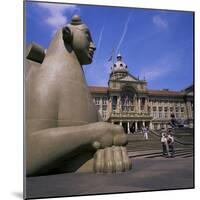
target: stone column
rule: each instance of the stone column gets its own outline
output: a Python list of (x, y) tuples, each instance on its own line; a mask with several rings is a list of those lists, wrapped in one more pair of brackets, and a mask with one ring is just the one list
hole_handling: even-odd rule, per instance
[(187, 106), (185, 102), (183, 108), (184, 106), (184, 119), (187, 119)]
[(100, 97), (99, 106), (99, 111), (102, 117), (102, 97)]
[(122, 126), (122, 121), (120, 121), (120, 125)]
[(138, 99), (138, 113), (142, 112), (141, 111), (141, 101), (139, 97)]
[(133, 99), (131, 103), (133, 105), (130, 105), (134, 107), (133, 112), (135, 109), (135, 96), (134, 94)]
[(138, 112), (138, 104), (136, 94), (134, 98), (134, 102), (135, 110), (133, 111)]
[(170, 114), (171, 116), (170, 110), (171, 104), (169, 102), (168, 107), (168, 119), (170, 119)]
[(148, 110), (147, 111), (148, 106), (147, 103), (148, 105), (147, 101), (148, 103), (147, 98), (145, 98), (145, 100), (144, 111), (147, 112)]
[(153, 129), (152, 125), (152, 121), (150, 121), (149, 128), (151, 131)]
[(191, 106), (191, 102), (189, 101), (186, 103), (188, 114), (187, 118), (192, 118), (192, 111), (191, 113), (192, 109)]
[(151, 107), (151, 116), (153, 116), (153, 103), (151, 99), (151, 105), (150, 103)]
[(162, 117), (164, 120), (165, 116), (165, 106), (162, 106)]
[(112, 98), (110, 97), (108, 101), (108, 115), (111, 116), (112, 110)]
[(137, 120), (135, 123), (135, 133), (137, 131), (138, 127)]
[(118, 96), (117, 99), (117, 104), (116, 107), (117, 105), (116, 110), (118, 112), (120, 112), (120, 96)]
[(143, 127), (145, 127), (145, 122), (143, 120), (142, 123)]
[(127, 122), (127, 133), (130, 134), (130, 122)]

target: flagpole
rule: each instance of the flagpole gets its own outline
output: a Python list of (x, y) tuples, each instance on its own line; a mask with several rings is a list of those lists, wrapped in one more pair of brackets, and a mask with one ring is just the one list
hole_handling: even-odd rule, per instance
[(108, 59), (108, 63), (111, 61), (112, 64), (111, 69), (112, 70), (114, 63), (114, 48), (112, 48), (112, 50), (110, 58)]
[(112, 53), (112, 63), (114, 66), (114, 48), (113, 46)]

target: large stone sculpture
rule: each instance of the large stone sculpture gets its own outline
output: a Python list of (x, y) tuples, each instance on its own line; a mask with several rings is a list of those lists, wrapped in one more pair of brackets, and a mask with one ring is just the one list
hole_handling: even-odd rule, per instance
[(74, 16), (70, 24), (59, 30), (54, 37), (46, 53), (40, 46), (33, 44), (28, 48), (26, 63), (26, 138), (26, 167), (28, 176), (65, 172), (92, 172), (90, 171), (107, 173), (128, 171), (131, 167), (131, 163), (127, 154), (126, 147), (127, 139), (121, 126), (113, 125), (102, 121), (96, 109), (86, 83), (82, 66), (91, 63), (95, 48), (88, 28), (81, 20), (79, 16)]

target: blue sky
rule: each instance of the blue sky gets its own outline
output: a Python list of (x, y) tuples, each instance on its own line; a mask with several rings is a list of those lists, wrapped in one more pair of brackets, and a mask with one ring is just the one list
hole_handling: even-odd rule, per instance
[(128, 66), (129, 72), (140, 79), (146, 79), (148, 89), (160, 89), (167, 88), (171, 90), (180, 90), (192, 84), (193, 82), (193, 13), (189, 12), (184, 12), (157, 10), (96, 6), (92, 6), (69, 4), (37, 3), (35, 2), (26, 2), (26, 40), (27, 44), (33, 41), (47, 48), (57, 29), (68, 23), (74, 14), (80, 15), (82, 19), (88, 26), (97, 49), (94, 56), (93, 63), (89, 65), (84, 66), (84, 69), (88, 85), (107, 86), (108, 79), (112, 62), (108, 62), (114, 48), (114, 59), (119, 51), (122, 54), (123, 60)]

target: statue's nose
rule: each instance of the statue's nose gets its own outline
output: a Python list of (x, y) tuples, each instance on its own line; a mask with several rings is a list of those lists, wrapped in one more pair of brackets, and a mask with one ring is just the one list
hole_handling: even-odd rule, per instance
[(90, 42), (90, 48), (92, 48), (95, 52), (96, 48), (96, 47), (94, 43), (92, 42)]

